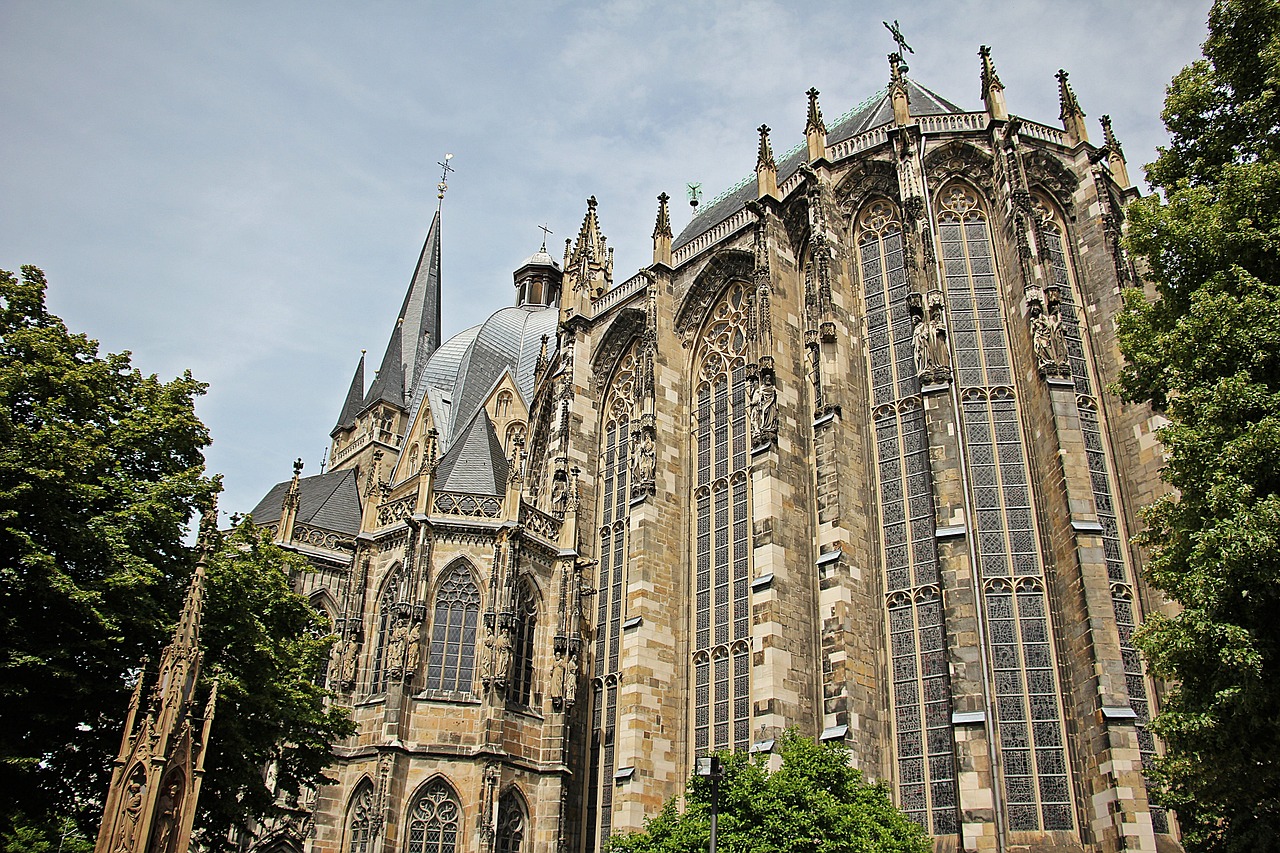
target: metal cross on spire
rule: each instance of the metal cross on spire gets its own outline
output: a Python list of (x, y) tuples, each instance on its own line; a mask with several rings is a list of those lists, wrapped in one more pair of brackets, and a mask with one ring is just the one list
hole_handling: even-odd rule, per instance
[(891, 26), (887, 21), (882, 21), (883, 26), (887, 29), (898, 46), (900, 55), (905, 51), (914, 54), (914, 50), (907, 44), (904, 37), (901, 32), (899, 21), (895, 19)]
[(447, 184), (448, 174), (454, 170), (450, 162), (454, 155), (451, 153), (446, 153), (443, 161), (438, 162), (442, 169), (442, 176), (437, 186), (438, 192), (438, 207), (442, 202), (444, 195), (448, 188)]
[(548, 236), (554, 232), (545, 224), (538, 226), (538, 227), (544, 234), (540, 251), (544, 253), (546, 252), (546, 240)]

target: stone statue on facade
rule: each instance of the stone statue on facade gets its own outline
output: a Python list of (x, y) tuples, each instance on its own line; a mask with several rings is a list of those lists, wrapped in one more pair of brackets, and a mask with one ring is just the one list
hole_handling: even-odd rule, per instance
[(339, 681), (343, 689), (351, 689), (355, 682), (356, 676), (356, 668), (359, 650), (359, 645), (353, 637), (348, 636), (341, 642)]
[(512, 661), (513, 649), (510, 630), (504, 627), (496, 637), (494, 643), (494, 653), (493, 680), (499, 686), (505, 686), (510, 675)]
[(554, 710), (560, 710), (564, 704), (566, 667), (563, 652), (558, 649), (555, 653), (555, 659), (551, 668), (549, 690)]
[(771, 442), (777, 436), (777, 391), (773, 378), (766, 373), (754, 381), (750, 390), (748, 414), (751, 428), (751, 441), (754, 446)]
[(565, 670), (564, 685), (564, 704), (566, 709), (572, 707), (576, 700), (577, 681), (578, 669), (578, 660), (576, 652), (571, 652), (568, 663)]
[(1031, 302), (1029, 307), (1031, 342), (1041, 377), (1065, 377), (1070, 375), (1066, 360), (1066, 348), (1061, 325), (1061, 318), (1057, 311), (1046, 312), (1038, 302)]
[(401, 677), (404, 671), (404, 664), (407, 651), (409, 630), (407, 619), (397, 618), (391, 632), (391, 636), (389, 641), (386, 661), (387, 669), (393, 678)]

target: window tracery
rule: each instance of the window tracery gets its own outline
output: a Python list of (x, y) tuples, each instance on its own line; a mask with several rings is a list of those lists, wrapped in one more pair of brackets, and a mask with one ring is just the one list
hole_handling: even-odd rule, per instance
[(366, 781), (361, 784), (352, 800), (348, 812), (347, 832), (348, 842), (347, 849), (348, 853), (371, 853), (371, 846), (375, 813), (372, 785)]
[(442, 573), (437, 592), (433, 613), (430, 650), (427, 668), (426, 689), (451, 692), (471, 693), (473, 689), (476, 649), (476, 637), (480, 606), (480, 593), (470, 572), (463, 566), (455, 564)]
[(1010, 830), (1072, 830), (1074, 825), (1058, 683), (1020, 418), (1012, 381), (1009, 344), (987, 217), (975, 191), (957, 181), (941, 191), (938, 230), (961, 400), (961, 421), (968, 464), (975, 540), (995, 687), (996, 737)]
[(512, 790), (508, 790), (500, 798), (498, 813), (496, 839), (496, 853), (520, 853), (523, 839), (526, 831), (525, 811), (518, 795)]
[(598, 591), (596, 598), (591, 758), (587, 804), (588, 820), (587, 850), (592, 851), (598, 838), (602, 843), (611, 831), (614, 755), (613, 739), (616, 722), (617, 690), (624, 604), (631, 468), (633, 407), (636, 396), (639, 366), (637, 345), (633, 342), (619, 360), (603, 396), (603, 427), (601, 432), (599, 494), (600, 513), (597, 533)]
[(535, 657), (535, 647), (534, 642), (537, 619), (537, 605), (534, 593), (527, 580), (518, 584), (513, 616), (513, 663), (508, 696), (513, 703), (529, 707), (532, 692)]
[(694, 727), (696, 755), (724, 749), (745, 749), (749, 746), (750, 658), (737, 644), (750, 639), (750, 561), (746, 350), (748, 315), (747, 285), (733, 281), (711, 309), (703, 330), (694, 364), (696, 410), (693, 419), (695, 469), (694, 488), (694, 633), (692, 653), (694, 665)]
[(856, 243), (870, 350), (869, 370), (872, 389), (877, 471), (891, 671), (898, 803), (908, 815), (935, 834), (952, 834), (958, 829), (956, 778), (951, 729), (949, 680), (936, 548), (933, 495), (924, 412), (920, 395), (908, 296), (911, 291), (904, 265), (903, 232), (897, 208), (883, 198), (870, 201), (857, 219)]
[(441, 779), (431, 781), (418, 795), (409, 810), (407, 824), (407, 853), (455, 853), (458, 845), (458, 838), (461, 821), (461, 809), (457, 796), (449, 785)]
[(377, 631), (369, 690), (372, 695), (386, 692), (390, 679), (391, 663), (388, 659), (397, 622), (408, 616), (407, 596), (403, 586), (405, 578), (401, 563), (395, 563), (387, 574), (378, 602)]

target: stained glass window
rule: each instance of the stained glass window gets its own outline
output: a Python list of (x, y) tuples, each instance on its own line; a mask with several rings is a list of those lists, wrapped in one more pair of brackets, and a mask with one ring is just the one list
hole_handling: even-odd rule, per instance
[(693, 707), (695, 750), (700, 756), (712, 750), (745, 749), (749, 746), (750, 657), (740, 644), (750, 639), (749, 595), (750, 591), (749, 485), (747, 477), (746, 356), (747, 288), (735, 281), (711, 309), (695, 355), (696, 408), (693, 419), (693, 451), (695, 455), (693, 558), (694, 617), (692, 658), (694, 666)]
[(358, 787), (348, 811), (347, 834), (348, 840), (347, 853), (370, 853), (372, 836), (372, 827), (374, 815), (373, 792), (372, 785), (366, 782)]
[(449, 785), (442, 780), (436, 779), (429, 783), (416, 797), (409, 811), (407, 825), (407, 853), (453, 853), (457, 849), (461, 822), (461, 810), (457, 796)]
[(513, 663), (511, 680), (509, 690), (509, 698), (518, 705), (529, 706), (531, 698), (535, 657), (534, 639), (537, 620), (537, 605), (533, 592), (527, 582), (523, 582), (518, 585), (516, 599), (514, 606), (513, 645)]
[(513, 790), (508, 790), (500, 797), (496, 838), (496, 853), (520, 853), (523, 839), (526, 832), (526, 813), (518, 796)]
[(908, 299), (909, 287), (903, 264), (903, 234), (896, 208), (886, 200), (874, 200), (860, 214), (856, 238), (869, 343), (877, 470), (892, 681), (898, 804), (910, 817), (935, 834), (955, 833), (959, 822), (950, 716), (950, 692), (936, 553), (933, 497), (924, 413), (919, 393)]
[(472, 692), (476, 649), (476, 637), (480, 605), (480, 594), (471, 574), (465, 567), (456, 564), (445, 570), (441, 577), (434, 607), (426, 683), (426, 689), (466, 693)]

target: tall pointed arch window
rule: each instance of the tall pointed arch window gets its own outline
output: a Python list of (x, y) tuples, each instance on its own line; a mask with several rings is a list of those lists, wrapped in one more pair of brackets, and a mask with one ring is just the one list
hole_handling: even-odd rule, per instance
[(395, 620), (398, 618), (398, 611), (407, 598), (407, 592), (404, 588), (405, 578), (402, 565), (396, 562), (387, 574), (378, 602), (376, 642), (369, 690), (371, 694), (385, 693), (390, 680), (387, 656)]
[(480, 607), (480, 594), (472, 575), (464, 564), (454, 563), (441, 574), (433, 609), (430, 649), (427, 668), (426, 689), (445, 692), (470, 693), (473, 689), (477, 629)]
[(614, 768), (614, 730), (616, 726), (618, 679), (624, 603), (629, 505), (632, 414), (638, 375), (638, 346), (633, 344), (617, 363), (604, 397), (604, 416), (600, 443), (599, 518), (597, 553), (599, 562), (593, 657), (591, 762), (588, 777), (586, 850), (590, 853), (610, 835)]
[(938, 231), (961, 405), (961, 419), (976, 533), (975, 539), (992, 668), (999, 765), (1009, 826), (1013, 831), (1072, 830), (1075, 824), (1067, 767), (1059, 688), (1043, 573), (1032, 506), (1024, 437), (1012, 377), (1010, 353), (987, 216), (974, 189), (955, 181), (939, 193)]
[(458, 845), (461, 822), (461, 809), (457, 795), (443, 779), (435, 779), (426, 785), (416, 797), (408, 812), (406, 853), (455, 853)]
[[(1090, 371), (1086, 337), (1081, 321), (1082, 302), (1076, 284), (1075, 268), (1068, 249), (1065, 224), (1055, 205), (1037, 194), (1032, 200), (1042, 255), (1053, 283), (1058, 289), (1059, 315), (1073, 382), (1075, 386), (1080, 426), (1084, 440), (1096, 512), (1102, 528), (1103, 549), (1131, 708), (1136, 716), (1140, 751), (1145, 771), (1151, 771), (1157, 756), (1155, 740), (1148, 727), (1152, 714), (1151, 693), (1140, 655), (1132, 641), (1132, 635), (1140, 624), (1134, 598), (1134, 574), (1124, 546), (1127, 536), (1122, 530), (1114, 496), (1109, 447), (1103, 427), (1101, 411), (1093, 391), (1095, 383)], [(1168, 812), (1153, 806), (1151, 812), (1154, 830), (1159, 833), (1169, 833)]]
[(693, 368), (696, 407), (693, 414), (694, 458), (694, 603), (692, 649), (693, 675), (693, 714), (695, 753), (701, 756), (715, 750), (748, 748), (750, 736), (750, 619), (749, 600), (750, 556), (747, 404), (746, 397), (747, 285), (733, 281), (710, 311), (696, 350)]
[(508, 789), (500, 798), (499, 804), (496, 837), (496, 853), (521, 853), (523, 839), (526, 833), (526, 811), (519, 795), (513, 789)]
[(537, 601), (528, 579), (518, 583), (513, 604), (513, 663), (508, 696), (511, 701), (522, 706), (529, 706), (532, 692), (535, 657), (534, 639), (537, 621)]
[(956, 832), (958, 819), (945, 632), (938, 573), (932, 487), (924, 411), (920, 394), (907, 298), (910, 290), (904, 264), (903, 232), (897, 208), (884, 198), (869, 202), (859, 216), (855, 233), (869, 341), (869, 369), (873, 398), (872, 416), (876, 439), (877, 482), (881, 522), (884, 589), (891, 662), (895, 757), (898, 803), (910, 817), (937, 835)]
[(347, 853), (372, 853), (372, 833), (374, 813), (373, 790), (372, 784), (366, 779), (359, 784), (348, 809), (347, 822)]

